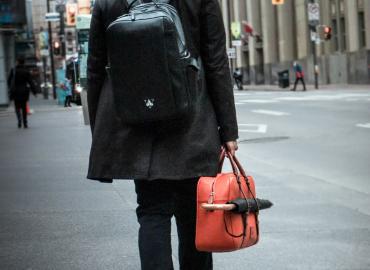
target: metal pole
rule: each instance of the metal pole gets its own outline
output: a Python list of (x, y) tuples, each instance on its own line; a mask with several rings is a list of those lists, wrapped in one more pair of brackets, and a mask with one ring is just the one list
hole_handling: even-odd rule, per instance
[(47, 61), (46, 57), (42, 57), (43, 69), (44, 85), (43, 90), (42, 88), (44, 99), (48, 99), (48, 90), (49, 92), (47, 85), (47, 79), (46, 70), (47, 66), (46, 59)]
[(65, 9), (65, 5), (58, 5), (57, 8), (58, 13), (59, 11), (60, 19), (60, 28), (59, 37), (61, 44), (61, 54), (64, 58), (66, 56), (66, 52), (65, 35), (65, 26), (64, 17)]
[[(312, 36), (317, 34), (317, 30), (315, 25), (310, 24), (309, 27), (311, 31), (311, 48), (313, 57), (314, 75), (315, 85), (315, 89), (318, 89), (318, 71), (317, 58), (316, 41), (317, 40), (313, 40)], [(310, 2), (311, 3), (315, 3), (315, 0), (309, 0)]]
[[(232, 41), (231, 24), (231, 4), (230, 0), (226, 0), (227, 2), (227, 13), (228, 21), (229, 43), (229, 48), (232, 48)], [(230, 58), (230, 68), (231, 74), (232, 74), (234, 67), (234, 62), (233, 58)]]
[(340, 17), (341, 19), (341, 12), (340, 7), (339, 0), (336, 0), (336, 17), (337, 39), (338, 51), (341, 52), (343, 51), (342, 35), (341, 24)]
[[(51, 23), (49, 20), (48, 25), (49, 43), (49, 51), (51, 63), (51, 71), (52, 81), (53, 95), (53, 99), (55, 99), (57, 98), (56, 93), (56, 85), (55, 72), (54, 57), (52, 39), (52, 30)], [(46, 0), (47, 2), (47, 12), (50, 12), (50, 0)]]

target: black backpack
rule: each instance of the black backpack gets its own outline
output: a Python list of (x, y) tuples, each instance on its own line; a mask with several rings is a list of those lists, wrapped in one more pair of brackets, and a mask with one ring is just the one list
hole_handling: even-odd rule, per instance
[[(175, 7), (167, 3), (158, 2), (158, 0), (133, 6), (137, 0), (129, 1), (129, 13), (119, 17), (109, 25), (106, 31), (108, 58), (109, 63), (107, 70), (111, 80), (115, 107), (118, 115), (125, 124), (139, 124), (154, 123), (186, 118), (192, 115), (194, 104), (196, 82), (199, 68), (197, 60), (191, 57), (185, 42), (185, 37), (181, 22)], [(193, 72), (189, 74), (189, 67)]]

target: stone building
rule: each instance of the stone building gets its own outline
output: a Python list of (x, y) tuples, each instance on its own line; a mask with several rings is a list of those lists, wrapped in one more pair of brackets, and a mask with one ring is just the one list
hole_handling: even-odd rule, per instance
[[(370, 84), (370, 0), (326, 0), (318, 1), (320, 9), (320, 25), (327, 25), (332, 27), (332, 39), (312, 45), (311, 34), (308, 23), (307, 0), (285, 0), (283, 5), (272, 5), (272, 0), (220, 0), (227, 34), (227, 44), (230, 49), (235, 41), (231, 29), (233, 23), (241, 24), (243, 42), (236, 47), (236, 59), (231, 60), (233, 68), (242, 68), (245, 76), (245, 84), (275, 84), (277, 80), (277, 72), (286, 69), (292, 70), (292, 62), (296, 60), (303, 66), (309, 84), (314, 82), (313, 51), (314, 47), (318, 56), (319, 80), (321, 84), (338, 84), (347, 83)], [(253, 29), (252, 35), (245, 32), (244, 23)], [(290, 73), (291, 79), (294, 74)]]

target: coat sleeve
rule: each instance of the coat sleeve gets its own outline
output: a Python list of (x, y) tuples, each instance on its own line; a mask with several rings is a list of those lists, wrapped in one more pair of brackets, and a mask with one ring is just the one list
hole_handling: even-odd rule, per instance
[(238, 130), (233, 90), (230, 73), (228, 58), (226, 52), (226, 40), (225, 29), (223, 23), (221, 9), (217, 0), (202, 0), (200, 19), (201, 38), (200, 42), (201, 50), (200, 48), (201, 56), (204, 65), (207, 88), (215, 110), (220, 130), (220, 135), (223, 142), (232, 141), (238, 139)]
[(11, 70), (7, 79), (7, 84), (10, 89), (12, 82), (14, 73), (14, 69), (11, 69)]
[(32, 78), (32, 76), (30, 72), (28, 70), (27, 72), (27, 82), (30, 87), (32, 93), (35, 95), (37, 94), (36, 87), (36, 86)]
[(11, 71), (7, 79), (8, 92), (8, 96), (10, 100), (13, 100), (14, 93), (13, 92), (14, 90), (12, 86), (12, 82), (14, 74), (14, 69), (11, 69)]
[(94, 129), (95, 121), (100, 94), (102, 89), (106, 74), (105, 67), (107, 64), (107, 57), (105, 41), (105, 29), (103, 15), (100, 0), (95, 1), (90, 27), (89, 42), (89, 46), (87, 64), (87, 90), (88, 108), (91, 128), (92, 134)]

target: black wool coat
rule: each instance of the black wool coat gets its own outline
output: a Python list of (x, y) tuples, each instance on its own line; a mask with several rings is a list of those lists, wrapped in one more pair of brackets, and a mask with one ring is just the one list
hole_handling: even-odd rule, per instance
[(12, 69), (9, 75), (7, 82), (10, 90), (9, 91), (9, 95), (10, 99), (14, 99), (14, 101), (19, 102), (25, 102), (29, 100), (30, 92), (31, 90), (33, 94), (36, 94), (36, 88), (33, 82), (32, 77), (28, 69), (23, 65), (19, 65), (13, 69)]
[(176, 7), (182, 22), (188, 47), (192, 55), (201, 59), (202, 65), (199, 84), (196, 90), (196, 111), (189, 124), (182, 125), (180, 121), (177, 126), (170, 129), (132, 127), (122, 123), (115, 112), (111, 83), (106, 75), (107, 55), (105, 33), (107, 26), (118, 17), (128, 11), (127, 2), (123, 0), (97, 0), (94, 7), (91, 24), (89, 45), (88, 66), (88, 105), (92, 135), (92, 142), (87, 179), (106, 181), (113, 179), (171, 179), (176, 180), (215, 175), (217, 172), (220, 147), (223, 142), (232, 141), (238, 139), (238, 133), (234, 99), (228, 60), (226, 53), (226, 40), (221, 11), (218, 0), (171, 0), (170, 4)]

